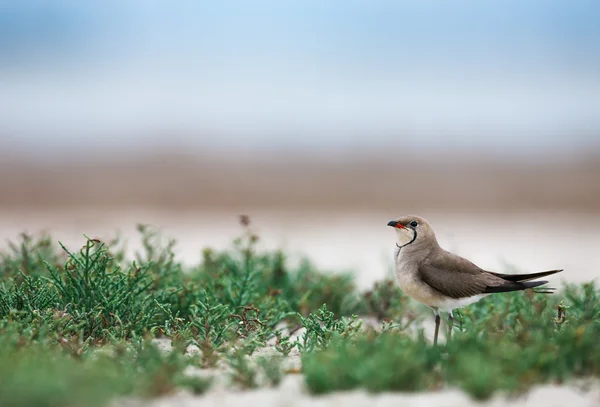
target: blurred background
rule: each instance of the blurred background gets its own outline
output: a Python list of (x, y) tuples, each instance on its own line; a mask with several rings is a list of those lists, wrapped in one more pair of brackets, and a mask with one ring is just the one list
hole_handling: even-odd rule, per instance
[(410, 212), (429, 218), (443, 245), (490, 269), (529, 271), (564, 267), (566, 281), (584, 281), (600, 276), (600, 110), (600, 3), (592, 0), (468, 1), (236, 1), (49, 1), (7, 0), (0, 2), (0, 236), (3, 245), (23, 232), (35, 234), (46, 231), (67, 244), (81, 244), (84, 234), (112, 238), (118, 231), (136, 247), (135, 224), (151, 223), (179, 241), (175, 251), (187, 262), (199, 261), (202, 246), (225, 247), (241, 231), (236, 215), (249, 214), (266, 247), (284, 247), (295, 258), (305, 255), (324, 268), (353, 270), (364, 285), (389, 273), (395, 234), (385, 226), (388, 220)]

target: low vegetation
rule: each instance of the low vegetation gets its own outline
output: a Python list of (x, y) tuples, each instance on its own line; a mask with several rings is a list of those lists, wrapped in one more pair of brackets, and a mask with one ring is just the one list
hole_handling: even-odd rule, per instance
[[(227, 251), (204, 250), (202, 264), (187, 268), (175, 259), (173, 241), (162, 243), (156, 231), (141, 225), (139, 229), (144, 249), (133, 262), (125, 258), (122, 241), (106, 242), (85, 238), (81, 248), (57, 247), (50, 237), (33, 238), (25, 235), (0, 254), (0, 406), (102, 406), (119, 397), (151, 398), (185, 390), (199, 395), (208, 390), (215, 380), (208, 372), (222, 372), (226, 386), (241, 388), (278, 385), (286, 374), (302, 373), (308, 391), (316, 394), (361, 388), (371, 391), (420, 391), (459, 386), (476, 398), (486, 399), (499, 390), (512, 394), (523, 392), (537, 383), (562, 383), (576, 377), (600, 377), (600, 291), (592, 284), (572, 286), (552, 296), (527, 292), (493, 296), (457, 313), (452, 341), (433, 348), (418, 328), (418, 319), (430, 317), (405, 297), (392, 281), (377, 282), (367, 293), (358, 291), (351, 275), (321, 272), (307, 261), (292, 269), (287, 265), (285, 253), (259, 251), (247, 218), (242, 218), (243, 234)], [(284, 362), (291, 353), (300, 354), (302, 369), (288, 369)], [(170, 351), (160, 348), (160, 342), (170, 342)], [(268, 346), (275, 347), (272, 353), (261, 352)]]

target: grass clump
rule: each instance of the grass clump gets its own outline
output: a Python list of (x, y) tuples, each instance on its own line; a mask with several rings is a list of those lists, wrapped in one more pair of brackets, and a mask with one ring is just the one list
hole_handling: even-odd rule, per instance
[(302, 326), (306, 329), (301, 340), (297, 340), (297, 345), (301, 353), (308, 353), (318, 349), (326, 349), (332, 341), (337, 338), (343, 338), (348, 339), (360, 331), (361, 327), (361, 321), (357, 321), (357, 317), (345, 318), (337, 319), (333, 312), (328, 311), (325, 305), (315, 313), (311, 313), (307, 318), (301, 317)]
[[(192, 360), (174, 352), (168, 353), (161, 351), (150, 341), (138, 340), (127, 342), (112, 342), (101, 348), (93, 347), (81, 342), (76, 337), (66, 338), (56, 341), (50, 333), (53, 328), (42, 323), (26, 331), (19, 323), (3, 321), (0, 331), (0, 405), (9, 407), (26, 406), (103, 406), (116, 397), (133, 396), (144, 398), (160, 396), (174, 392), (178, 386), (183, 387), (190, 386), (189, 378), (184, 375), (184, 368), (191, 364)], [(206, 378), (201, 383), (197, 380), (193, 384), (196, 391), (205, 391), (210, 383)]]
[(441, 357), (441, 348), (429, 346), (422, 337), (415, 340), (405, 335), (388, 333), (380, 334), (372, 333), (362, 334), (350, 339), (336, 338), (326, 350), (305, 354), (302, 358), (306, 384), (312, 393), (321, 394), (333, 391), (363, 388), (373, 392), (382, 391), (412, 391), (433, 389), (439, 382), (439, 375), (433, 371)]
[(105, 338), (109, 335), (114, 338), (126, 338), (132, 335), (142, 335), (148, 328), (157, 323), (163, 318), (158, 302), (162, 292), (148, 289), (155, 283), (154, 277), (149, 271), (149, 264), (139, 267), (135, 263), (123, 270), (109, 254), (105, 245), (97, 240), (88, 239), (79, 253), (73, 253), (63, 247), (69, 258), (63, 268), (48, 266), (49, 276), (47, 280), (57, 292), (58, 302), (62, 310), (71, 316), (74, 326), (86, 337)]
[(0, 352), (1, 365), (0, 370), (0, 405), (5, 406), (40, 406), (44, 407), (78, 405), (102, 406), (112, 397), (126, 393), (131, 384), (120, 378), (120, 370), (116, 364), (107, 364), (100, 362), (82, 363), (62, 354), (50, 355), (47, 350), (38, 346), (28, 346), (27, 350), (15, 351), (8, 351), (4, 350)]

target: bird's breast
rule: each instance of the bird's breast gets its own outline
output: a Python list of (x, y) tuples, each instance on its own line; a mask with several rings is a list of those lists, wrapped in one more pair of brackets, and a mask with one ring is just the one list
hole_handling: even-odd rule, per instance
[(400, 254), (396, 257), (395, 272), (397, 281), (402, 291), (411, 298), (426, 305), (435, 307), (440, 301), (440, 295), (433, 290), (418, 277), (418, 267), (417, 263), (411, 261)]

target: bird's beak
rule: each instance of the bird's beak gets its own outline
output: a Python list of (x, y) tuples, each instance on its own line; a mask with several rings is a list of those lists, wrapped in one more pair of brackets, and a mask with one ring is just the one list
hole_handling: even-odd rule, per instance
[(405, 229), (405, 227), (401, 224), (396, 221), (393, 220), (387, 223), (389, 224), (386, 225), (396, 228), (400, 228)]

